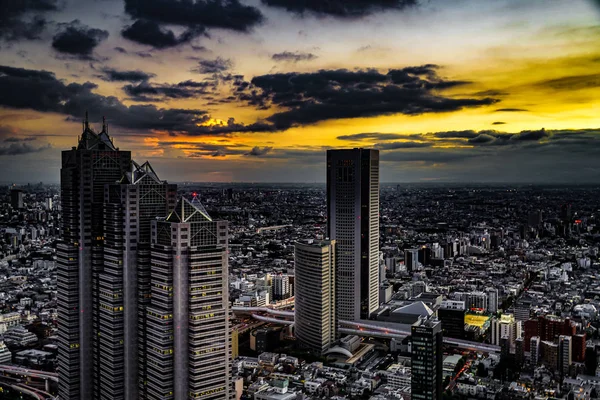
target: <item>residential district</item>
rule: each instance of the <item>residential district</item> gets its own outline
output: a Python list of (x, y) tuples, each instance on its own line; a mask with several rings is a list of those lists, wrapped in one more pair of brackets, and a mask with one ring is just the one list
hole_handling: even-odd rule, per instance
[[(379, 184), (379, 155), (358, 149), (357, 157), (371, 157), (371, 174), (355, 180), (352, 163), (338, 161), (354, 151), (332, 152), (322, 165), (328, 172), (328, 184), (177, 184), (168, 207), (175, 210), (152, 223), (153, 240), (160, 241), (162, 224), (181, 225), (197, 218), (228, 222), (228, 232), (217, 223), (215, 237), (227, 236), (228, 292), (225, 320), (230, 332), (228, 366), (231, 395), (213, 391), (193, 392), (193, 384), (185, 389), (188, 398), (280, 400), (305, 399), (592, 399), (600, 394), (598, 311), (600, 307), (600, 188), (581, 186)], [(127, 389), (127, 372), (107, 383), (102, 377), (63, 383), (69, 367), (58, 349), (66, 340), (61, 332), (61, 274), (58, 267), (64, 255), (65, 204), (60, 185), (38, 184), (4, 186), (0, 193), (0, 398), (76, 398), (86, 383), (93, 392), (115, 391), (98, 398), (133, 398), (128, 390), (135, 390), (135, 398), (179, 398), (176, 378), (162, 395), (152, 368), (164, 361), (151, 353), (177, 360), (183, 342), (191, 349), (195, 331), (193, 320), (209, 321), (217, 314), (215, 303), (203, 303), (202, 310), (214, 310), (209, 314), (196, 313), (191, 304), (207, 292), (191, 292), (188, 330), (179, 342), (170, 325), (174, 344), (164, 348), (122, 345), (130, 336), (117, 336), (125, 354), (116, 365), (127, 371), (128, 357), (148, 357), (134, 374), (132, 388)], [(163, 271), (155, 259), (158, 247), (153, 244), (150, 300), (147, 306), (148, 343), (153, 343), (152, 334), (174, 315), (156, 302), (161, 293), (178, 292), (177, 277), (164, 280), (164, 288), (155, 283), (155, 270)], [(93, 326), (101, 344), (87, 355), (90, 365), (109, 336), (123, 327), (109, 325), (99, 312)], [(137, 178), (160, 180), (150, 165), (126, 161), (132, 165), (130, 187)], [(127, 312), (127, 294), (123, 306), (89, 303), (112, 313)], [(370, 187), (355, 194), (355, 181)], [(89, 129), (90, 140), (103, 140), (101, 135)], [(80, 339), (69, 347), (75, 351), (86, 342)], [(109, 224), (105, 223), (103, 241), (109, 241)], [(195, 355), (217, 351), (196, 347)], [(105, 289), (102, 271), (99, 275), (100, 292)], [(104, 296), (117, 299), (121, 292), (117, 290)], [(199, 363), (198, 375), (206, 369), (206, 361)]]

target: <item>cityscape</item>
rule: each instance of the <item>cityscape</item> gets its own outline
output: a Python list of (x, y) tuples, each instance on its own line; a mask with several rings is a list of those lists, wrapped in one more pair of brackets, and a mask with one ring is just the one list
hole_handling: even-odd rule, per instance
[(593, 400), (600, 396), (600, 0), (0, 0), (0, 400)]

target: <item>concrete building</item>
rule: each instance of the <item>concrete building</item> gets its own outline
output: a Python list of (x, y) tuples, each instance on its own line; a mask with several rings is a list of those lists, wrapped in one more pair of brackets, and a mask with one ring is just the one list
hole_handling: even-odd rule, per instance
[(11, 205), (13, 209), (23, 209), (24, 207), (24, 203), (23, 199), (24, 195), (23, 191), (19, 189), (13, 189), (10, 191), (11, 199)]
[(288, 275), (277, 275), (272, 278), (272, 284), (273, 300), (277, 301), (278, 300), (282, 300), (287, 299), (291, 297), (291, 289), (290, 280)]
[(441, 322), (434, 318), (426, 319), (422, 318), (412, 325), (411, 330), (412, 345), (411, 368), (411, 398), (415, 400), (438, 400), (442, 399), (443, 365), (443, 355), (442, 344), (443, 340)]
[(336, 241), (321, 241), (308, 243), (296, 243), (295, 248), (295, 334), (301, 345), (320, 355), (331, 347), (336, 338), (336, 275), (335, 271), (336, 259)]
[(419, 249), (408, 249), (404, 251), (404, 259), (406, 270), (410, 272), (417, 271), (418, 267), (418, 262), (419, 264), (418, 257)]
[(379, 307), (379, 150), (354, 149), (352, 150), (327, 150), (327, 219), (329, 239), (337, 242), (338, 255), (336, 261), (336, 311), (338, 319), (353, 321), (367, 318)]
[(99, 272), (103, 270), (104, 223), (103, 218), (104, 185), (119, 181), (131, 163), (131, 152), (120, 151), (113, 143), (105, 123), (99, 134), (91, 129), (86, 115), (82, 133), (77, 146), (62, 152), (61, 187), (62, 221), (62, 240), (57, 246), (57, 271), (58, 343), (59, 397), (63, 400), (86, 400), (99, 398), (97, 390), (100, 380), (99, 362), (100, 358), (100, 348), (98, 340), (98, 328), (100, 324), (99, 293), (100, 289)]
[(102, 398), (119, 399), (146, 399), (146, 361), (146, 308), (150, 299), (150, 255), (151, 221), (158, 217), (164, 217), (175, 207), (177, 186), (161, 181), (148, 162), (140, 165), (133, 161), (119, 183), (105, 186), (104, 217), (104, 269), (98, 273), (99, 291), (99, 324), (97, 328), (97, 363), (101, 378), (96, 383), (95, 390)]
[(488, 288), (484, 291), (487, 296), (487, 311), (490, 313), (495, 313), (497, 312), (499, 307), (498, 301), (498, 289), (496, 288)]
[(234, 394), (231, 378), (231, 345), (229, 320), (227, 239), (228, 235), (227, 221), (213, 221), (195, 196), (192, 201), (182, 198), (166, 219), (152, 221), (151, 263), (151, 301), (147, 308), (147, 399), (184, 399), (189, 398), (216, 399), (230, 399)]
[(561, 335), (559, 338), (558, 349), (558, 370), (564, 374), (568, 374), (570, 366), (572, 362), (572, 353), (573, 355), (572, 347), (572, 343), (573, 337)]

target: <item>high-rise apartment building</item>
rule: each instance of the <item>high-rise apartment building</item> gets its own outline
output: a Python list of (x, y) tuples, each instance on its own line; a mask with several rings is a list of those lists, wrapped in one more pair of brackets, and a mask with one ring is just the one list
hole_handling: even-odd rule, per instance
[(443, 350), (442, 348), (443, 338), (441, 322), (434, 318), (419, 318), (419, 320), (412, 325), (411, 330), (412, 349), (411, 362), (412, 375), (411, 380), (411, 398), (417, 400), (437, 400), (442, 399), (443, 367)]
[(295, 334), (300, 344), (315, 353), (320, 354), (329, 349), (336, 339), (335, 264), (336, 259), (335, 241), (322, 241), (311, 243), (295, 243)]
[(148, 161), (141, 165), (133, 161), (119, 183), (105, 186), (104, 213), (104, 270), (99, 273), (98, 316), (94, 337), (98, 348), (94, 358), (95, 380), (95, 393), (99, 393), (99, 398), (128, 399), (146, 399), (146, 335), (146, 307), (150, 300), (150, 257), (151, 223), (158, 216), (165, 217), (176, 204), (177, 186), (160, 180)]
[(121, 151), (115, 147), (105, 125), (100, 133), (94, 132), (90, 127), (86, 117), (83, 132), (76, 147), (62, 153), (61, 186), (62, 210), (62, 240), (57, 246), (57, 280), (58, 338), (59, 395), (61, 400), (69, 400), (78, 399), (87, 400), (95, 398), (94, 375), (95, 370), (93, 360), (98, 360), (100, 347), (96, 345), (94, 332), (100, 321), (98, 295), (100, 288), (99, 274), (103, 269), (104, 247), (103, 216), (104, 186), (119, 181), (131, 164), (131, 155), (129, 151)]
[(495, 313), (498, 312), (499, 304), (499, 293), (497, 288), (489, 287), (491, 288), (486, 288), (485, 293), (487, 296), (487, 312), (491, 313)]
[(280, 274), (272, 277), (272, 284), (273, 300), (277, 301), (278, 300), (283, 300), (287, 299), (291, 297), (291, 288), (289, 276)]
[(337, 249), (336, 264), (336, 314), (338, 319), (351, 321), (368, 318), (379, 306), (379, 259), (379, 150), (361, 149), (327, 151), (327, 202), (328, 234), (329, 240), (335, 240)]
[(206, 400), (229, 399), (232, 394), (230, 371), (231, 344), (229, 323), (227, 238), (228, 232), (227, 222), (212, 220), (196, 197), (190, 201), (182, 197), (166, 219), (152, 221), (151, 264), (151, 299), (147, 309), (147, 399), (177, 399), (200, 398)]
[(412, 272), (417, 270), (418, 264), (419, 263), (418, 258), (419, 249), (406, 249), (404, 252), (404, 261), (406, 269), (408, 272)]
[(569, 336), (559, 335), (558, 352), (558, 370), (564, 374), (568, 374), (572, 361), (572, 338), (573, 337)]

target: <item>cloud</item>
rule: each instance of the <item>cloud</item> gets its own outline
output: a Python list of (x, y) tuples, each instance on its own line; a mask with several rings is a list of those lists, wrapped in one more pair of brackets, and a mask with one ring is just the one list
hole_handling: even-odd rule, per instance
[(209, 81), (199, 82), (189, 80), (174, 84), (162, 84), (150, 83), (145, 80), (136, 85), (130, 84), (123, 87), (124, 92), (129, 95), (131, 100), (144, 102), (153, 101), (159, 101), (167, 99), (184, 99), (195, 98), (209, 92), (209, 89), (214, 88), (214, 83)]
[(215, 74), (225, 72), (233, 67), (233, 62), (229, 59), (224, 59), (220, 57), (215, 58), (217, 59), (209, 60), (200, 60), (197, 67), (191, 70), (195, 72), (202, 74)]
[(248, 152), (244, 155), (248, 156), (252, 156), (259, 157), (266, 155), (272, 151), (273, 147), (264, 147), (254, 146), (251, 151)]
[(419, 4), (417, 0), (329, 0), (325, 1), (321, 0), (262, 0), (263, 4), (271, 6), (285, 8), (286, 10), (300, 14), (311, 13), (319, 15), (326, 15), (338, 17), (352, 18), (361, 17), (380, 11), (398, 10)]
[(62, 30), (54, 36), (52, 43), (52, 47), (59, 52), (79, 57), (85, 59), (89, 59), (93, 51), (103, 40), (107, 39), (109, 35), (108, 31), (89, 27), (80, 23), (77, 19), (69, 23), (61, 24)]
[(595, 74), (591, 74), (567, 76), (559, 78), (544, 80), (534, 83), (534, 86), (549, 89), (560, 91), (572, 91), (600, 87), (600, 72)]
[(197, 37), (205, 33), (205, 27), (196, 27), (185, 30), (182, 34), (178, 36), (170, 29), (161, 28), (159, 24), (154, 21), (146, 20), (137, 20), (131, 25), (124, 28), (121, 33), (124, 38), (142, 44), (151, 46), (160, 49), (174, 47), (191, 41)]
[(251, 79), (252, 86), (238, 97), (261, 109), (267, 109), (274, 105), (283, 110), (274, 114), (266, 119), (281, 131), (296, 126), (311, 124), (332, 119), (370, 117), (396, 114), (415, 115), (457, 111), (467, 107), (479, 107), (494, 104), (498, 100), (491, 98), (468, 98), (446, 97), (440, 94), (445, 88), (466, 84), (465, 82), (446, 80), (437, 75), (437, 66), (432, 65), (389, 70), (386, 74), (373, 69), (351, 71), (346, 69), (332, 70), (321, 70), (309, 73), (282, 73), (258, 76)]
[(99, 121), (101, 116), (106, 116), (108, 120), (120, 127), (135, 130), (154, 130), (186, 133), (191, 135), (210, 134), (216, 135), (237, 132), (252, 132), (269, 130), (271, 127), (258, 123), (247, 125), (237, 123), (231, 118), (227, 124), (207, 125), (211, 118), (206, 110), (192, 109), (160, 108), (153, 105), (136, 105), (126, 106), (115, 96), (105, 96), (92, 92), (98, 87), (90, 81), (82, 84), (76, 83), (66, 84), (55, 77), (52, 72), (31, 70), (0, 65), (0, 93), (11, 93), (11, 96), (0, 96), (0, 106), (17, 109), (29, 109), (41, 112), (52, 112), (66, 115), (71, 120), (79, 120), (87, 110), (93, 111), (92, 121)]
[[(47, 21), (43, 18), (41, 14), (49, 11), (54, 11), (58, 9), (57, 4), (57, 0), (2, 0), (0, 3), (0, 38), (9, 41), (39, 39), (41, 34), (47, 26)], [(24, 19), (24, 17), (29, 17), (29, 19)]]
[(481, 134), (480, 134), (475, 137), (469, 139), (468, 142), (470, 144), (488, 144), (494, 142), (496, 139), (496, 137), (488, 134), (483, 133)]
[(431, 147), (435, 144), (431, 142), (404, 141), (402, 142), (397, 142), (381, 143), (374, 146), (377, 148), (383, 150), (407, 149)]
[(492, 125), (502, 125), (506, 124), (506, 122), (496, 121), (497, 122), (493, 122)]
[(338, 140), (350, 141), (371, 140), (375, 140), (379, 141), (399, 139), (406, 138), (406, 135), (401, 134), (379, 133), (375, 132), (373, 133), (362, 133), (346, 135), (342, 135), (337, 137)]
[(549, 136), (548, 132), (546, 132), (546, 130), (542, 128), (541, 130), (535, 131), (523, 131), (519, 133), (512, 136), (510, 140), (529, 141), (537, 141), (543, 138), (545, 138)]
[(517, 108), (500, 108), (502, 109), (497, 109), (494, 111), (499, 112), (525, 112), (529, 111), (529, 110)]
[(156, 74), (148, 73), (138, 70), (118, 70), (111, 68), (103, 68), (102, 71), (104, 74), (101, 79), (112, 82), (135, 82), (146, 81), (154, 77)]
[(0, 156), (6, 156), (21, 155), (40, 152), (47, 149), (51, 149), (51, 145), (48, 145), (39, 147), (31, 146), (30, 144), (22, 142), (12, 143), (7, 146), (0, 146)]
[(243, 4), (238, 0), (147, 0), (125, 0), (125, 11), (134, 18), (152, 21), (158, 24), (167, 24), (183, 26), (194, 29), (200, 27), (221, 28), (245, 32), (263, 21), (263, 15), (257, 8)]
[(437, 132), (433, 134), (435, 137), (440, 138), (446, 138), (446, 139), (450, 138), (469, 139), (474, 138), (479, 135), (478, 134), (478, 133), (472, 130), (466, 130), (462, 131), (453, 131)]
[(292, 62), (294, 63), (304, 61), (311, 61), (319, 57), (311, 53), (296, 52), (294, 53), (287, 51), (283, 51), (285, 52), (277, 53), (272, 55), (272, 60), (280, 62)]

